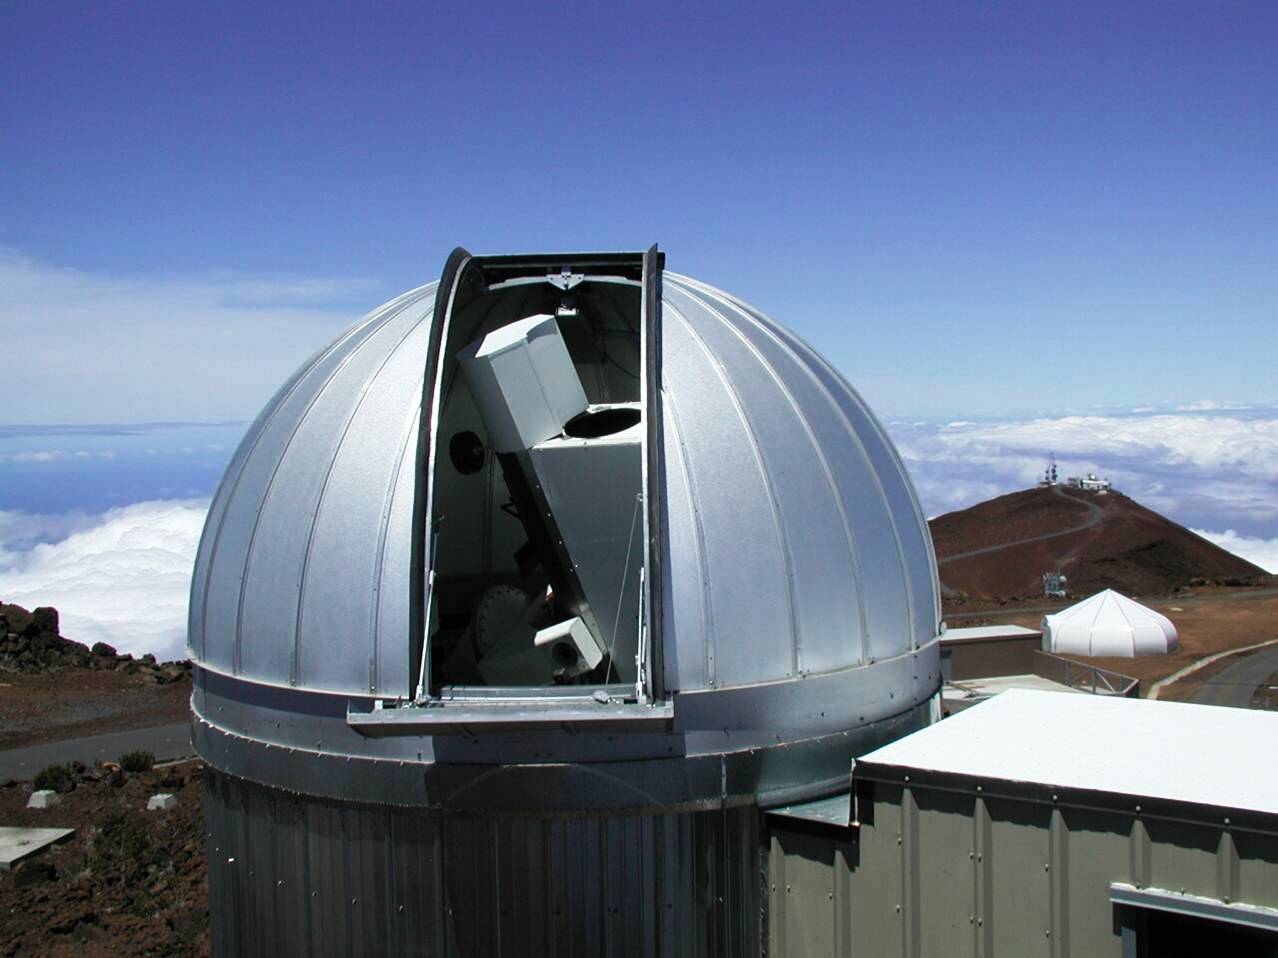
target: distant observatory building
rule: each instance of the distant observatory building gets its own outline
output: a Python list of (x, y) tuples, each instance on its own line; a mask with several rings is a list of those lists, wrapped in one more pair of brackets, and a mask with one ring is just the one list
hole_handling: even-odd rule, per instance
[(1067, 478), (1067, 483), (1070, 487), (1089, 492), (1106, 493), (1112, 491), (1112, 482), (1107, 478), (1100, 478), (1090, 472), (1084, 476)]
[(197, 558), (190, 607), (194, 744), (211, 767), (206, 791), (214, 954), (575, 955), (752, 955), (763, 949), (767, 894), (762, 809), (846, 790), (851, 759), (929, 724), (937, 710), (939, 591), (928, 528), (900, 458), (865, 404), (829, 364), (784, 328), (726, 292), (669, 272), (655, 247), (643, 254), (451, 256), (440, 278), (373, 311), (290, 377), (247, 432), (214, 499)]

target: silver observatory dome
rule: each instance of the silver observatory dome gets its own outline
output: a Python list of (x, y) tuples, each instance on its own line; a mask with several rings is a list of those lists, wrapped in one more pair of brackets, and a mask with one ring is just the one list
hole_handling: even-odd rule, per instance
[[(246, 434), (214, 499), (195, 565), (188, 644), (197, 667), (192, 736), (214, 771), (209, 792), (211, 846), (225, 840), (249, 855), (251, 823), (289, 796), (298, 828), (315, 830), (314, 815), (464, 815), (521, 815), (525, 821), (617, 821), (640, 837), (653, 816), (747, 809), (819, 796), (845, 785), (851, 757), (927, 723), (938, 685), (939, 593), (930, 534), (896, 450), (861, 399), (829, 364), (786, 329), (726, 292), (665, 270), (655, 247), (646, 254), (475, 256), (456, 250), (440, 279), (379, 307), (309, 361), (279, 391)], [(244, 884), (213, 869), (215, 948), (243, 944), (244, 901), (233, 926), (219, 927), (219, 896), (245, 895)], [(448, 838), (436, 836), (431, 861), (446, 860)], [(486, 950), (456, 931), (462, 949)]]

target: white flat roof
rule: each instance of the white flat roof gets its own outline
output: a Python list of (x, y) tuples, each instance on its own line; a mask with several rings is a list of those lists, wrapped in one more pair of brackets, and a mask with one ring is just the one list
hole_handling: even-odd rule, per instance
[(989, 625), (976, 627), (948, 628), (941, 636), (942, 645), (953, 642), (958, 642), (987, 639), (1041, 636), (1041, 630), (1014, 625)]
[(1278, 739), (1278, 712), (1094, 695), (1065, 695), (1049, 692), (1012, 689), (862, 757), (861, 762), (983, 778), (1091, 790), (1278, 814), (1278, 764), (1271, 760), (1273, 745)]

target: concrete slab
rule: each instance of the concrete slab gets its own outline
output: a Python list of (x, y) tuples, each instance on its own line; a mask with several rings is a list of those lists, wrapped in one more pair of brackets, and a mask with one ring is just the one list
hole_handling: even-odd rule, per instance
[(175, 796), (170, 793), (158, 793), (151, 796), (148, 801), (146, 806), (147, 810), (161, 810), (165, 811), (173, 809), (177, 806), (177, 801)]
[(26, 807), (30, 809), (46, 809), (61, 803), (61, 797), (56, 791), (47, 789), (34, 791), (30, 797)]
[(0, 870), (8, 870), (18, 863), (52, 845), (68, 839), (74, 834), (75, 830), (66, 828), (33, 828), (0, 826)]
[(944, 698), (982, 698), (995, 695), (1010, 689), (1020, 689), (1087, 694), (1086, 690), (1070, 687), (1033, 674), (1025, 674), (971, 679), (949, 683), (944, 691)]

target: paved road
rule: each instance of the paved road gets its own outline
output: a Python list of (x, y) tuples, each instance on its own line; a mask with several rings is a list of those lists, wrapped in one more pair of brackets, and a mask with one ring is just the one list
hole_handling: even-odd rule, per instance
[(192, 754), (189, 723), (184, 723), (116, 732), (0, 751), (0, 780), (13, 779), (28, 781), (36, 772), (49, 765), (78, 760), (90, 765), (95, 759), (115, 761), (123, 753), (135, 750), (151, 751), (159, 761), (186, 757)]
[(1269, 647), (1248, 655), (1244, 655), (1205, 682), (1194, 698), (1195, 703), (1250, 708), (1252, 695), (1259, 687), (1265, 684), (1271, 675), (1278, 671), (1278, 647)]

